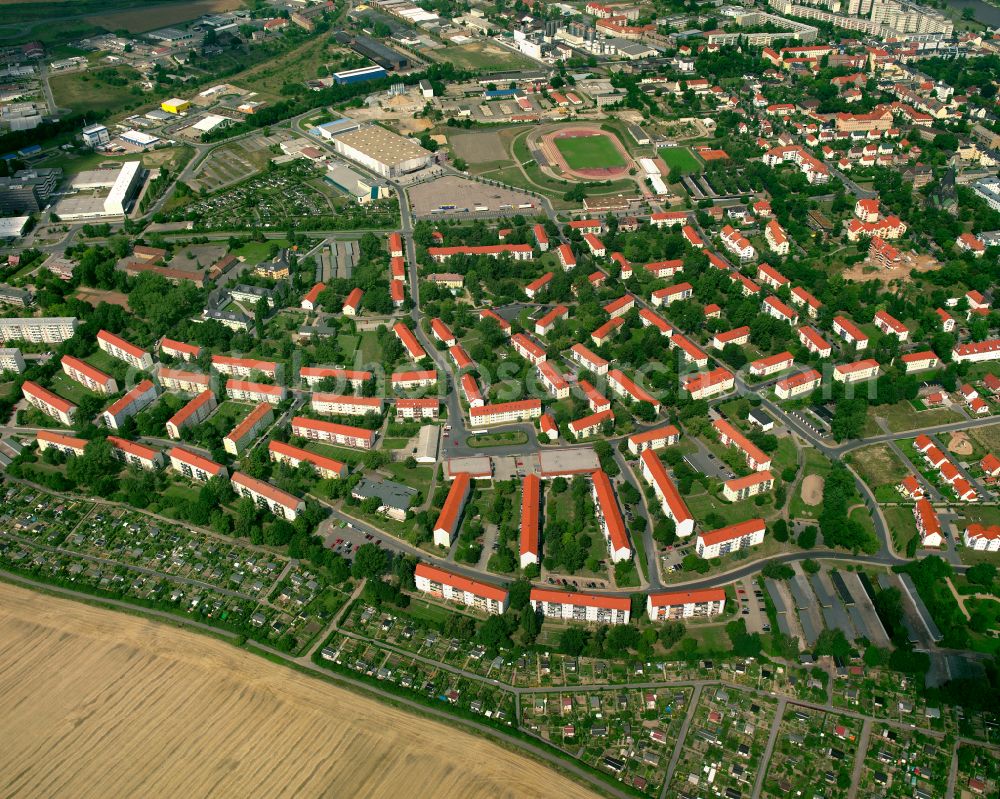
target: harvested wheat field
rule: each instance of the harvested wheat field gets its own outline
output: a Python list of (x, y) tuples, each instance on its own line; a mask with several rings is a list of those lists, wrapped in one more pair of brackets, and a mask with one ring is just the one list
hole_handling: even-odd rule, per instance
[(824, 483), (823, 477), (816, 475), (807, 475), (803, 480), (801, 486), (801, 498), (804, 504), (811, 506), (818, 506), (822, 501), (822, 495)]
[(0, 583), (0, 795), (26, 797), (182, 796), (187, 797), (483, 797), (594, 797), (592, 793), (531, 760), (441, 724), (413, 716), (266, 661), (209, 637)]

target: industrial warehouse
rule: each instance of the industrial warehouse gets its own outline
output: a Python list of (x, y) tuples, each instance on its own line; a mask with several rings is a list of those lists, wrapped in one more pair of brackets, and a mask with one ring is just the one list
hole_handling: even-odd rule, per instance
[(332, 143), (337, 153), (386, 178), (393, 178), (417, 171), (429, 165), (434, 157), (431, 153), (413, 141), (376, 125), (371, 125), (333, 136)]
[(133, 201), (141, 191), (145, 176), (141, 161), (127, 161), (117, 169), (101, 169), (81, 172), (71, 180), (71, 185), (74, 193), (59, 199), (52, 211), (61, 219), (66, 221), (125, 215), (129, 211)]

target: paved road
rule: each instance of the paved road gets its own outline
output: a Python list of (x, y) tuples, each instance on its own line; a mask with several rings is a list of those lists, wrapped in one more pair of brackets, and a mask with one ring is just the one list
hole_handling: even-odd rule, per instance
[(776, 742), (781, 721), (788, 701), (785, 697), (781, 697), (778, 701), (776, 713), (770, 729), (765, 749), (758, 766), (758, 770), (750, 799), (759, 799), (763, 786), (768, 767)]
[(701, 684), (695, 686), (687, 712), (674, 747), (660, 794), (660, 799), (666, 799), (668, 789), (671, 783), (682, 752), (684, 743), (698, 704), (703, 687)]
[[(856, 753), (854, 766), (848, 795), (848, 799), (857, 799), (858, 792), (866, 755), (869, 743), (872, 725), (872, 719), (864, 719)], [(832, 685), (833, 679), (831, 678), (829, 684)]]

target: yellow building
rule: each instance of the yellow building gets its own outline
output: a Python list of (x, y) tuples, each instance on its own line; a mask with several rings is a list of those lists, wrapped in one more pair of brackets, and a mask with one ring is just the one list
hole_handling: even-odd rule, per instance
[(190, 107), (190, 103), (185, 100), (177, 98), (172, 98), (161, 103), (161, 109), (169, 113), (179, 114), (185, 111)]

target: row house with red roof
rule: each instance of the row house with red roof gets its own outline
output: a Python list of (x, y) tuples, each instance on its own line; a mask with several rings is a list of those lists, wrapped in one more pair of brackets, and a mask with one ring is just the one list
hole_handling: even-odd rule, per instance
[(108, 436), (107, 440), (111, 446), (111, 455), (126, 464), (147, 470), (155, 470), (162, 467), (165, 459), (163, 453), (153, 448), (115, 436)]
[(158, 395), (157, 387), (148, 379), (142, 381), (102, 413), (102, 419), (105, 425), (116, 430), (122, 426), (126, 420), (136, 415), (143, 409), (155, 401)]
[(153, 362), (151, 354), (122, 338), (103, 329), (97, 333), (97, 342), (99, 348), (113, 357), (124, 362), (137, 369), (146, 370), (152, 370)]
[(181, 431), (187, 427), (196, 425), (208, 417), (218, 404), (214, 392), (206, 390), (198, 394), (172, 416), (166, 423), (166, 428), (169, 438), (178, 441), (181, 437)]
[(701, 590), (670, 592), (651, 592), (647, 594), (646, 606), (647, 616), (651, 622), (697, 618), (706, 618), (723, 614), (725, 609), (726, 599), (724, 588), (710, 588)]
[(247, 497), (254, 501), (256, 506), (269, 511), (273, 514), (289, 521), (294, 521), (305, 508), (304, 502), (290, 493), (283, 491), (264, 481), (250, 476), (242, 472), (235, 472), (232, 476), (230, 482), (235, 492), (242, 497)]
[(696, 540), (696, 555), (706, 560), (723, 556), (731, 553), (745, 550), (763, 543), (766, 527), (764, 520), (758, 518), (726, 526), (712, 531), (700, 533)]
[(792, 399), (803, 396), (813, 391), (821, 385), (822, 379), (820, 372), (814, 369), (806, 371), (790, 376), (779, 381), (775, 385), (775, 393), (778, 398), (784, 400)]
[(629, 624), (632, 603), (628, 597), (614, 597), (606, 595), (533, 588), (530, 593), (529, 600), (533, 611), (541, 613), (544, 617), (577, 622), (601, 624)]
[(273, 439), (268, 446), (269, 458), (274, 462), (283, 463), (295, 468), (304, 463), (310, 464), (323, 479), (342, 479), (346, 477), (348, 472), (346, 464), (331, 458)]
[(641, 451), (640, 458), (643, 477), (652, 488), (661, 505), (664, 514), (674, 522), (677, 535), (683, 538), (690, 536), (694, 530), (694, 518), (676, 486), (666, 471), (662, 462), (653, 450), (648, 449)]
[(735, 385), (735, 379), (732, 373), (723, 367), (718, 367), (708, 372), (702, 373), (687, 378), (682, 385), (684, 391), (688, 393), (693, 400), (705, 399), (732, 391)]
[(223, 438), (223, 446), (226, 452), (234, 456), (240, 456), (274, 420), (273, 406), (266, 402), (261, 402)]
[(226, 467), (181, 446), (174, 446), (169, 453), (169, 457), (171, 469), (182, 476), (196, 482), (206, 482), (214, 477), (228, 477), (228, 472)]
[(507, 590), (492, 584), (472, 579), (420, 561), (415, 568), (414, 575), (416, 589), (433, 597), (472, 608), (491, 615), (502, 615), (509, 605), (509, 594)]

